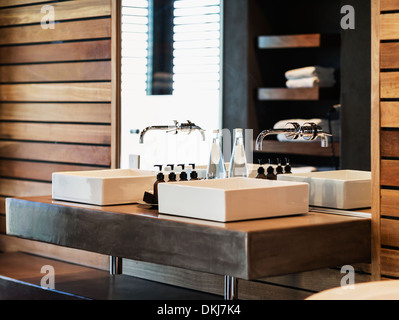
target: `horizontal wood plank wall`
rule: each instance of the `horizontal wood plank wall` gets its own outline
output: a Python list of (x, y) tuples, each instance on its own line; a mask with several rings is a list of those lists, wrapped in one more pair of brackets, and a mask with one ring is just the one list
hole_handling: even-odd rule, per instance
[(378, 28), (379, 34), (373, 45), (379, 48), (380, 60), (374, 63), (380, 64), (379, 69), (374, 71), (379, 77), (379, 98), (375, 103), (376, 107), (372, 114), (376, 117), (380, 117), (380, 126), (374, 128), (373, 134), (379, 137), (379, 143), (375, 145), (373, 154), (379, 154), (379, 171), (379, 185), (375, 186), (374, 192), (379, 195), (379, 208), (377, 208), (379, 232), (379, 272), (382, 276), (399, 277), (399, 160), (399, 75), (398, 71), (399, 65), (399, 0), (379, 0), (375, 7), (380, 9), (376, 15), (374, 28)]
[[(51, 176), (53, 172), (102, 169), (111, 167), (112, 105), (112, 40), (111, 31), (112, 11), (111, 0), (78, 0), (56, 1), (22, 0), (0, 0), (0, 233), (5, 233), (5, 198), (9, 197), (51, 194)], [(54, 29), (42, 27), (42, 19), (49, 12), (41, 13), (43, 5), (53, 6), (55, 17)]]

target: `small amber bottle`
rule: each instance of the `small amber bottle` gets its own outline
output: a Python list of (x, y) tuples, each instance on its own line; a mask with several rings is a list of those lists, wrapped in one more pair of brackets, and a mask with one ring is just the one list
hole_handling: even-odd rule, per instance
[(284, 168), (284, 173), (287, 174), (292, 174), (292, 168), (290, 164), (289, 159), (286, 159), (286, 164)]
[[(159, 172), (157, 176), (157, 180), (154, 184), (153, 193), (153, 204), (158, 204), (158, 185), (165, 182), (164, 179), (164, 174), (162, 172)], [(162, 170), (162, 166), (158, 165), (154, 166), (160, 168), (160, 171)]]
[(169, 179), (168, 182), (176, 182), (176, 173), (172, 170), (174, 170), (174, 165), (166, 165), (171, 168), (172, 171), (168, 176)]
[(276, 171), (276, 175), (283, 174), (284, 172), (283, 173), (283, 168), (279, 159), (277, 159), (278, 167), (277, 165)]
[(186, 165), (182, 164), (177, 165), (180, 166), (182, 168), (182, 172), (180, 174), (180, 180), (178, 181), (188, 181), (188, 176), (186, 172), (183, 170), (185, 170), (185, 166)]
[(274, 169), (272, 165), (271, 166), (271, 162), (269, 158), (269, 167), (267, 169), (267, 173), (266, 178), (269, 180), (277, 180), (277, 176), (274, 173)]
[(267, 179), (267, 176), (265, 174), (265, 170), (262, 165), (263, 164), (261, 159), (259, 159), (259, 162), (260, 166), (257, 171), (257, 174), (256, 179)]
[(195, 170), (195, 164), (190, 164), (190, 165), (192, 168), (192, 170), (190, 174), (190, 181), (195, 180), (193, 181), (198, 180), (199, 180), (198, 178), (198, 174)]

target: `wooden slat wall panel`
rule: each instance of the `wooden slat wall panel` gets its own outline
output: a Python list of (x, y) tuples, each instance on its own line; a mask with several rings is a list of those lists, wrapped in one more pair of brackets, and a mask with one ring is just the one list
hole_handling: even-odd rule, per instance
[(41, 141), (64, 142), (80, 143), (101, 144), (110, 144), (110, 125), (87, 125), (73, 124), (31, 123), (21, 123), (7, 122), (1, 124), (0, 131), (0, 139), (7, 140), (22, 140)]
[(382, 11), (392, 11), (399, 10), (399, 0), (381, 0), (380, 3), (381, 12)]
[(51, 183), (40, 182), (19, 180), (3, 178), (0, 178), (0, 194), (10, 197), (25, 197), (45, 195), (50, 195), (52, 191), (51, 188)]
[(0, 0), (0, 8), (5, 7), (17, 6), (29, 4), (36, 3), (34, 4), (40, 3), (44, 3), (49, 1), (47, 0)]
[(381, 156), (384, 157), (395, 158), (399, 158), (399, 131), (386, 130), (382, 130), (381, 133)]
[(395, 190), (383, 189), (381, 191), (381, 215), (384, 216), (399, 217), (399, 190)]
[(399, 227), (399, 220), (382, 218), (381, 221), (381, 245), (384, 246), (394, 247), (399, 248), (399, 234), (397, 231)]
[[(112, 58), (111, 17), (112, 11), (111, 0), (73, 0), (52, 2), (35, 0), (0, 0), (0, 208), (0, 218), (5, 219), (4, 201), (5, 197), (45, 195), (51, 194), (51, 177), (53, 172), (91, 170), (110, 168), (112, 159), (111, 152), (111, 142), (113, 102), (112, 97)], [(40, 10), (44, 3), (54, 7), (56, 23), (54, 29), (43, 29), (40, 23), (44, 15)], [(0, 233), (5, 233), (0, 220)]]
[(63, 22), (57, 24), (55, 29), (42, 29), (41, 25), (25, 26), (9, 28), (4, 28), (0, 29), (0, 45), (19, 44), (24, 44), (44, 42), (62, 41), (83, 40), (109, 38), (110, 36), (110, 20), (108, 17), (103, 19), (98, 19), (81, 21)]
[(0, 95), (3, 101), (12, 102), (18, 102), (22, 101), (31, 102), (41, 102), (45, 101), (54, 102), (110, 102), (111, 88), (111, 83), (47, 83), (45, 84), (12, 84), (0, 85)]
[(376, 86), (373, 93), (380, 96), (374, 101), (372, 117), (379, 120), (379, 125), (374, 127), (372, 133), (376, 142), (372, 154), (379, 157), (374, 159), (375, 167), (374, 178), (378, 180), (378, 184), (374, 184), (373, 196), (377, 199), (373, 214), (374, 227), (373, 232), (373, 237), (377, 247), (374, 257), (374, 270), (378, 273), (375, 278), (381, 275), (395, 277), (399, 277), (399, 170), (399, 74), (397, 70), (399, 66), (399, 0), (373, 0), (374, 16), (373, 27), (376, 33), (372, 44), (375, 49), (373, 65), (379, 68), (373, 68), (373, 76), (379, 84), (380, 90)]
[(399, 13), (391, 13), (387, 14), (381, 14), (380, 19), (380, 39), (383, 40), (395, 40), (399, 39)]
[[(81, 0), (77, 1), (67, 1), (56, 3), (49, 3), (54, 8), (56, 21), (84, 18), (107, 16), (111, 15), (111, 0)], [(5, 26), (37, 23), (41, 22), (43, 15), (41, 11), (43, 4), (38, 5), (34, 5), (26, 7), (11, 8), (0, 11), (0, 26)]]
[(52, 44), (47, 44), (20, 46), (12, 46), (0, 47), (0, 64), (13, 64), (20, 63), (43, 62), (75, 61), (100, 60), (107, 60), (111, 59), (111, 54), (110, 50), (111, 44), (111, 40), (97, 40), (99, 41), (76, 42), (71, 42)]
[(49, 163), (37, 162), (26, 161), (4, 160), (0, 160), (0, 176), (8, 178), (13, 178), (33, 180), (38, 180), (46, 182), (52, 182), (52, 173), (55, 172), (73, 171), (92, 170), (98, 170), (101, 168), (86, 165), (82, 166), (66, 164)]
[(78, 103), (71, 104), (65, 103), (0, 103), (0, 120), (15, 121), (27, 121), (50, 122), (66, 122), (97, 123), (110, 123), (111, 120), (110, 115), (111, 109), (110, 104), (98, 103), (90, 103), (86, 104)]
[(111, 71), (111, 61), (99, 62), (62, 63), (39, 65), (24, 65), (0, 66), (0, 83), (23, 82), (43, 82), (54, 81), (61, 82), (72, 81), (79, 82), (77, 81), (109, 80), (109, 76)]
[(381, 82), (381, 98), (384, 99), (392, 99), (399, 98), (399, 72), (383, 72), (382, 71), (380, 80)]
[(393, 277), (399, 277), (399, 251), (394, 249), (389, 249), (383, 248), (385, 249), (381, 249), (381, 273)]
[(395, 160), (381, 160), (381, 182), (380, 180), (381, 185), (386, 186), (392, 186), (394, 187), (399, 186), (399, 161)]
[(91, 165), (108, 166), (111, 162), (110, 147), (105, 146), (87, 145), (79, 145), (56, 143), (38, 143), (14, 141), (0, 141), (0, 153), (1, 157), (9, 159), (21, 159), (42, 161), (51, 162), (61, 162), (65, 163), (78, 164), (82, 163)]
[(399, 102), (393, 101), (395, 102), (381, 102), (381, 127), (386, 128), (398, 128), (399, 126), (397, 119), (399, 119)]
[(399, 68), (399, 43), (393, 42), (390, 42), (386, 43), (382, 43), (381, 46), (381, 69), (394, 69)]

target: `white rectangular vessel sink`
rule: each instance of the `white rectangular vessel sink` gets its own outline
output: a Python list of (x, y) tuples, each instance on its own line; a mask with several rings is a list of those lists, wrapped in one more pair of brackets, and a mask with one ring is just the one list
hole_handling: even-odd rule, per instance
[(367, 208), (371, 206), (371, 172), (366, 171), (348, 170), (339, 170), (335, 171), (317, 172), (302, 174), (278, 175), (278, 181), (290, 181), (305, 182), (309, 183), (309, 205), (314, 206), (348, 210), (352, 209)]
[(142, 201), (145, 191), (149, 191), (153, 189), (154, 182), (156, 181), (156, 173), (151, 171), (136, 170), (128, 169), (113, 169), (109, 170), (102, 170), (71, 172), (63, 172), (53, 173), (52, 178), (52, 199), (70, 201), (103, 206), (108, 205), (114, 205), (132, 203)]
[(159, 184), (159, 213), (221, 222), (225, 222), (293, 215), (308, 213), (308, 204), (309, 195), (308, 184), (292, 182), (263, 180), (250, 178), (231, 178), (227, 179), (201, 180), (184, 182), (166, 183)]

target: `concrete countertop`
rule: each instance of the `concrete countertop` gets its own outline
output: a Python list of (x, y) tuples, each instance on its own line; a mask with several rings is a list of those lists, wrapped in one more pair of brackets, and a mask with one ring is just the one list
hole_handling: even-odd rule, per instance
[(371, 253), (371, 218), (313, 212), (296, 216), (225, 223), (221, 223), (163, 215), (137, 204), (104, 207), (52, 200), (51, 196), (41, 197), (7, 199), (6, 206), (8, 235), (114, 256), (199, 271), (251, 280), (267, 277), (370, 261)]

